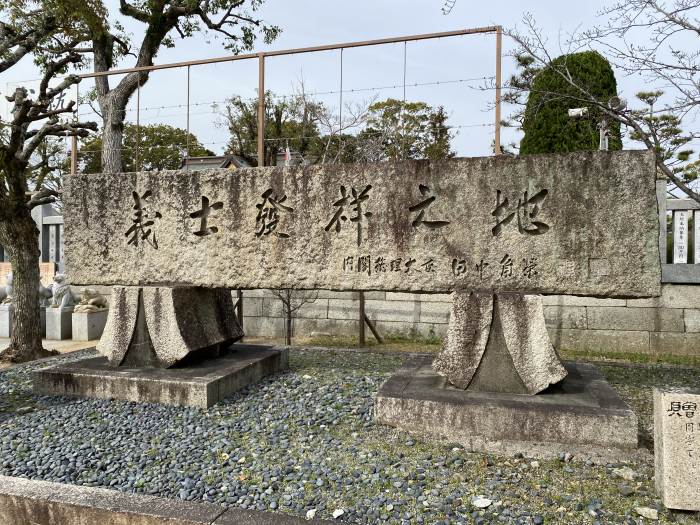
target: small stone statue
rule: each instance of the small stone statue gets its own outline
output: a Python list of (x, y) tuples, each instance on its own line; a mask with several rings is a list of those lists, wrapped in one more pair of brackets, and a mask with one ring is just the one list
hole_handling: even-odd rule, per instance
[(58, 273), (54, 277), (54, 282), (52, 286), (53, 295), (50, 306), (52, 308), (68, 309), (74, 305), (74, 300), (70, 290), (70, 286), (66, 281), (66, 275)]
[(101, 311), (107, 309), (108, 304), (106, 298), (94, 289), (90, 288), (83, 288), (81, 291), (81, 299), (77, 306), (75, 307), (74, 312), (79, 313), (89, 313)]
[(4, 299), (2, 300), (2, 304), (12, 304), (12, 296), (13, 290), (12, 281), (13, 283), (12, 271), (6, 275), (6, 285), (4, 289)]
[(52, 298), (53, 294), (51, 287), (51, 285), (48, 287), (44, 287), (40, 281), (39, 286), (39, 303), (41, 307), (48, 307), (50, 304), (50, 299)]

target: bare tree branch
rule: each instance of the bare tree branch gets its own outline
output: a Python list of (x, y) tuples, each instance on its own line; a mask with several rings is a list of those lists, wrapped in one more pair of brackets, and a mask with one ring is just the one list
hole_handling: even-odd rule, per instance
[[(680, 33), (692, 34), (694, 39), (700, 35), (700, 24), (697, 17), (700, 11), (700, 0), (672, 0), (665, 2), (654, 0), (621, 0), (601, 13), (609, 19), (606, 25), (571, 36), (567, 43), (571, 47), (590, 49), (600, 47), (609, 52), (615, 66), (625, 71), (647, 75), (651, 88), (667, 90), (674, 101), (665, 104), (654, 116), (644, 110), (608, 107), (607, 101), (600, 101), (583, 86), (577, 83), (566, 67), (554, 67), (548, 44), (531, 16), (524, 17), (525, 33), (512, 29), (504, 32), (520, 46), (515, 54), (530, 57), (532, 71), (549, 71), (560, 77), (576, 95), (564, 95), (572, 101), (593, 108), (605, 116), (615, 120), (631, 131), (631, 138), (639, 141), (655, 154), (657, 168), (670, 182), (692, 199), (700, 203), (700, 195), (689, 186), (682, 173), (688, 159), (689, 152), (686, 145), (698, 137), (700, 133), (682, 129), (681, 125), (691, 126), (700, 104), (700, 49), (679, 49), (673, 44)], [(511, 78), (507, 98), (510, 103), (523, 103), (523, 95), (532, 92), (532, 74), (524, 83)], [(642, 31), (641, 35), (650, 45), (631, 44), (630, 38), (634, 31)], [(546, 97), (550, 100), (562, 94), (548, 93)]]

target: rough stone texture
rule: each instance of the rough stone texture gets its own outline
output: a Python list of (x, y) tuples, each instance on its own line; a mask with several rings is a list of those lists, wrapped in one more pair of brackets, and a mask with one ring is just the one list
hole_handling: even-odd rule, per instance
[(186, 287), (177, 288), (167, 287), (115, 287), (104, 333), (97, 348), (115, 366), (171, 367), (192, 353), (220, 346), (228, 346), (242, 337), (243, 333), (237, 322), (230, 293), (226, 290)]
[(654, 434), (655, 456), (655, 474), (656, 488), (666, 508), (700, 511), (700, 391), (693, 391), (686, 389), (664, 389), (654, 388)]
[(626, 306), (626, 300), (622, 299), (601, 298), (580, 296), (558, 295), (545, 295), (542, 300), (544, 306), (582, 306), (586, 307), (593, 306), (605, 306), (609, 307), (614, 306)]
[(435, 372), (445, 376), (455, 387), (483, 392), (502, 392), (526, 394), (535, 394), (560, 381), (566, 376), (566, 372), (552, 346), (545, 324), (541, 297), (506, 293), (496, 294), (454, 292), (450, 323), (444, 347), (433, 363)]
[(669, 331), (676, 332), (684, 332), (683, 310), (678, 308), (638, 308), (616, 307), (589, 307), (587, 313), (588, 323), (587, 328), (592, 329), (625, 330), (641, 330), (661, 332)]
[(72, 323), (73, 307), (63, 308), (58, 308), (48, 307), (46, 310), (46, 339), (53, 340), (57, 340), (72, 339)]
[(696, 308), (698, 305), (698, 285), (663, 284), (662, 287), (662, 292), (660, 297), (654, 297), (643, 299), (629, 299), (625, 302), (628, 307), (637, 307), (654, 308), (658, 307), (667, 308)]
[(269, 375), (288, 368), (288, 349), (253, 345), (235, 345), (221, 356), (169, 369), (149, 368), (112, 368), (104, 358), (92, 358), (41, 370), (34, 374), (34, 391), (41, 394), (90, 397), (208, 408), (232, 393)]
[(433, 369), (438, 373), (447, 377), (450, 383), (461, 389), (466, 389), (471, 382), (481, 361), (487, 345), (493, 316), (493, 294), (454, 292), (450, 320), (445, 344), (442, 350), (433, 363)]
[(649, 334), (650, 336), (650, 352), (655, 353), (662, 353), (680, 355), (700, 355), (700, 333), (684, 333), (662, 332), (653, 332)]
[(553, 348), (546, 328), (543, 311), (543, 307), (540, 296), (516, 294), (498, 294), (495, 299), (505, 341), (505, 345), (513, 361), (515, 369), (523, 382), (527, 393), (534, 394), (542, 391), (550, 385), (557, 383), (565, 377), (567, 372)]
[[(444, 292), (456, 290), (483, 290), (630, 297), (658, 296), (660, 285), (657, 210), (653, 155), (649, 152), (584, 152), (516, 158), (500, 157), (347, 165), (258, 168), (237, 170), (235, 176), (226, 170), (79, 175), (68, 179), (64, 193), (66, 265), (73, 283), (148, 286), (178, 285), (217, 288), (286, 288)], [(265, 193), (269, 190), (291, 210), (280, 210), (276, 229), (258, 219)], [(155, 223), (146, 230), (133, 232), (135, 197)], [(205, 225), (195, 214), (202, 210), (204, 196), (212, 206)], [(359, 212), (353, 203), (353, 191), (364, 195)], [(513, 260), (512, 273), (501, 271), (501, 261)], [(541, 203), (530, 200), (544, 189), (549, 192)], [(434, 196), (422, 211), (408, 209)], [(497, 232), (497, 216), (506, 221)], [(432, 221), (448, 221), (437, 227)], [(342, 199), (341, 187), (349, 197)]]
[[(543, 306), (543, 311), (547, 327), (556, 328), (570, 328), (585, 329), (587, 325), (586, 307), (580, 306), (569, 306), (557, 305), (555, 306)], [(543, 297), (543, 304), (545, 304), (545, 298)]]
[(396, 321), (403, 322), (418, 322), (420, 318), (420, 306), (414, 302), (402, 301), (395, 301), (388, 304), (384, 301), (367, 300), (365, 303), (365, 313), (371, 319), (385, 319), (389, 316)]
[(74, 312), (72, 316), (72, 339), (78, 341), (89, 341), (99, 339), (103, 332), (105, 327), (108, 315), (108, 310), (103, 310), (94, 312)]
[(549, 331), (552, 344), (558, 349), (574, 350), (586, 352), (599, 352), (608, 351), (638, 353), (650, 353), (650, 333), (646, 331), (587, 330), (569, 329), (553, 329)]
[(99, 524), (120, 525), (319, 525), (332, 523), (324, 520), (309, 520), (279, 513), (252, 511), (235, 508), (226, 510), (219, 505), (203, 502), (188, 502), (138, 494), (130, 494), (108, 489), (64, 484), (14, 477), (0, 476), (0, 523), (11, 525), (31, 524), (36, 525), (95, 525)]
[(450, 313), (448, 305), (444, 303), (432, 302), (418, 302), (416, 306), (414, 302), (414, 309), (418, 309), (420, 313), (419, 318), (420, 322), (425, 323), (432, 323), (445, 324), (449, 323)]
[(518, 452), (546, 457), (556, 457), (562, 451), (585, 454), (594, 453), (617, 460), (637, 447), (637, 419), (635, 414), (618, 396), (592, 365), (577, 363), (565, 363), (568, 374), (565, 380), (538, 396), (476, 392), (454, 388), (445, 379), (431, 370), (430, 358), (416, 358), (389, 379), (381, 388), (375, 402), (375, 418), (380, 423), (398, 427), (411, 433), (462, 445), (469, 450), (494, 453), (511, 453)]
[(358, 302), (356, 301), (341, 299), (330, 299), (328, 306), (328, 319), (352, 319), (359, 320), (359, 311)]
[(684, 309), (684, 327), (686, 332), (691, 332), (693, 333), (700, 332), (700, 309)]

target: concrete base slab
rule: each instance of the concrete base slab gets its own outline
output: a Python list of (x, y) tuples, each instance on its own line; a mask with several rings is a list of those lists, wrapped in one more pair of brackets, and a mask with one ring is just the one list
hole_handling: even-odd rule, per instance
[(210, 358), (169, 369), (153, 368), (116, 368), (109, 365), (105, 357), (91, 358), (34, 372), (33, 387), (35, 392), (44, 395), (63, 395), (118, 399), (130, 401), (205, 408), (210, 407), (234, 392), (269, 375), (288, 368), (288, 350), (284, 348), (259, 345), (236, 344), (219, 357)]
[(592, 365), (570, 362), (565, 364), (568, 374), (565, 380), (535, 396), (511, 394), (466, 391), (455, 388), (431, 369), (432, 356), (414, 358), (382, 386), (375, 401), (375, 417), (377, 421), (430, 439), (459, 444), (472, 451), (509, 454), (519, 452), (529, 456), (554, 457), (563, 452), (606, 458), (632, 452), (637, 448), (638, 436), (637, 417)]
[(309, 520), (299, 517), (270, 512), (253, 511), (234, 508), (226, 509), (213, 503), (184, 501), (139, 494), (124, 493), (104, 488), (79, 486), (13, 477), (0, 476), (0, 523), (7, 525), (31, 524), (36, 525), (53, 525), (60, 524), (83, 525), (108, 524), (113, 525), (329, 525), (333, 522), (318, 520)]
[(45, 314), (46, 320), (46, 339), (53, 340), (57, 340), (72, 339), (72, 322), (73, 308), (54, 308), (48, 307)]
[(74, 312), (72, 316), (72, 339), (76, 341), (87, 341), (99, 339), (104, 329), (107, 320), (108, 310), (93, 312)]

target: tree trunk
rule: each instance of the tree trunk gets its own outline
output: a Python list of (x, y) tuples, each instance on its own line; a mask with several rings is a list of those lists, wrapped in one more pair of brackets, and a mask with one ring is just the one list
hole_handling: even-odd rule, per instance
[(14, 308), (12, 333), (10, 346), (0, 354), (0, 359), (13, 362), (24, 362), (55, 354), (42, 348), (39, 297), (40, 274), (39, 267), (40, 251), (38, 245), (38, 231), (28, 208), (20, 208), (9, 221), (0, 221), (0, 242), (8, 251), (12, 265), (13, 279), (12, 301)]
[(101, 104), (104, 118), (101, 159), (102, 173), (119, 173), (123, 172), (122, 156), (122, 150), (123, 132), (124, 126), (123, 122), (124, 108), (119, 109), (120, 104), (116, 104), (113, 95), (107, 95), (103, 100)]

